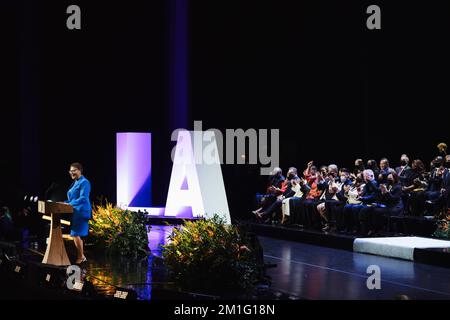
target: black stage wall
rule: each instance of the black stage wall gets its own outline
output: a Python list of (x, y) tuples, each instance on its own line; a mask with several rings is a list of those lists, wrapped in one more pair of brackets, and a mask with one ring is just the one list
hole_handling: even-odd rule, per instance
[[(188, 108), (185, 121), (191, 126), (194, 120), (203, 120), (203, 128), (279, 128), (281, 136), (281, 167), (294, 165), (303, 168), (311, 158), (319, 164), (333, 162), (350, 167), (356, 157), (379, 159), (385, 155), (396, 164), (401, 153), (429, 162), (436, 153), (437, 142), (448, 141), (448, 122), (450, 55), (447, 43), (449, 28), (449, 4), (442, 1), (291, 1), (191, 1), (188, 8), (187, 40), (188, 44)], [(170, 171), (170, 135), (176, 115), (170, 107), (171, 29), (174, 20), (170, 9), (177, 1), (140, 1), (112, 3), (108, 1), (62, 1), (58, 2), (22, 0), (1, 2), (1, 24), (5, 45), (2, 62), (2, 75), (6, 84), (1, 96), (2, 142), (1, 166), (2, 170), (1, 196), (7, 200), (30, 192), (41, 193), (53, 180), (68, 183), (67, 166), (72, 161), (82, 161), (93, 184), (93, 197), (101, 195), (115, 201), (115, 133), (119, 131), (150, 131), (154, 133), (153, 150), (153, 199), (157, 205), (164, 205)], [(253, 194), (262, 184), (258, 165), (225, 165), (223, 171), (232, 214), (236, 216), (246, 213), (252, 207)], [(82, 31), (67, 31), (65, 10), (69, 4), (78, 4), (82, 10)], [(366, 28), (366, 7), (371, 4), (380, 5), (382, 12), (382, 29), (371, 31)]]

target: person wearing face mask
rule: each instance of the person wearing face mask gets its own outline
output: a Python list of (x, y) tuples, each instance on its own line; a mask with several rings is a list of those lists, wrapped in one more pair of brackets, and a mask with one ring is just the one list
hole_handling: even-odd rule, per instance
[(362, 202), (360, 199), (365, 183), (364, 184), (363, 172), (357, 175), (354, 181), (350, 181), (350, 183), (343, 185), (340, 192), (338, 194), (339, 199), (344, 202), (344, 206), (335, 208), (337, 231), (347, 233), (353, 230), (353, 221), (350, 216), (345, 215), (344, 209), (347, 204), (352, 205), (361, 204)]
[(359, 181), (360, 183), (363, 172), (362, 171), (352, 179), (352, 175), (350, 171), (348, 176), (346, 169), (343, 169), (340, 178), (342, 185), (340, 190), (337, 194), (338, 202), (326, 209), (330, 211), (333, 219), (332, 231), (339, 231), (343, 229), (344, 223), (344, 212), (343, 214), (344, 207), (348, 202), (348, 197), (352, 192), (357, 191), (360, 186)]
[(430, 179), (433, 174), (437, 168), (441, 167), (444, 161), (444, 157), (440, 156), (436, 156), (430, 163), (430, 170), (428, 175), (425, 176), (427, 177), (425, 178)]
[(326, 191), (323, 195), (322, 202), (317, 205), (317, 211), (324, 222), (322, 229), (324, 231), (328, 231), (336, 229), (338, 219), (336, 213), (338, 207), (342, 207), (345, 203), (344, 199), (340, 197), (341, 191), (343, 186), (347, 184), (351, 184), (350, 173), (348, 169), (344, 168), (340, 171), (340, 175), (338, 180), (333, 181), (332, 176), (329, 182)]
[[(282, 212), (283, 216), (290, 215), (288, 223), (295, 225), (302, 226), (304, 225), (304, 220), (303, 209), (304, 203), (310, 195), (314, 195), (317, 190), (317, 186), (316, 181), (318, 174), (318, 170), (313, 161), (309, 161), (306, 168), (303, 172), (303, 178), (300, 185), (302, 188), (299, 189), (300, 193), (290, 198), (284, 202), (282, 208)], [(306, 189), (306, 193), (304, 190), (301, 189)]]
[(400, 166), (395, 168), (395, 172), (396, 172), (403, 187), (405, 185), (408, 174), (408, 172), (411, 168), (409, 165), (409, 158), (406, 154), (402, 154), (400, 160)]
[[(402, 154), (400, 160), (400, 166), (399, 166), (395, 168), (395, 172), (397, 173), (400, 183), (402, 187), (406, 187), (407, 186), (409, 177), (412, 169), (409, 164), (410, 162), (409, 158), (406, 154)], [(402, 200), (404, 204), (406, 204), (408, 200), (408, 193), (403, 191), (402, 192)]]
[(398, 175), (395, 172), (388, 175), (386, 184), (380, 184), (379, 188), (376, 193), (373, 205), (362, 208), (359, 215), (361, 226), (361, 234), (370, 236), (378, 233), (386, 224), (388, 216), (397, 216), (402, 214), (404, 208), (401, 196), (402, 194), (402, 187), (399, 181)]
[(305, 178), (301, 178), (298, 180), (294, 178), (291, 182), (291, 189), (296, 193), (290, 197), (284, 198), (282, 201), (282, 213), (281, 224), (289, 224), (296, 219), (291, 219), (291, 205), (296, 201), (302, 202), (305, 198), (307, 193), (309, 192), (310, 188)]

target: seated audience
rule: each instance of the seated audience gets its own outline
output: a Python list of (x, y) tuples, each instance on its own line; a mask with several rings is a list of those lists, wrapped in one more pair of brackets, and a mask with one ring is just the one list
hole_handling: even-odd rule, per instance
[(266, 194), (261, 196), (260, 202), (261, 206), (257, 210), (253, 211), (254, 215), (262, 211), (267, 208), (276, 201), (277, 196), (283, 193), (282, 185), (286, 178), (282, 174), (282, 169), (278, 167), (275, 167), (270, 176), (266, 190)]
[(335, 211), (336, 207), (340, 206), (344, 204), (344, 200), (339, 197), (342, 187), (347, 184), (351, 184), (350, 176), (350, 172), (346, 169), (341, 169), (339, 176), (339, 180), (334, 180), (333, 177), (330, 177), (327, 188), (321, 198), (321, 202), (316, 207), (318, 212), (324, 223), (322, 230), (324, 231), (328, 231), (331, 229), (336, 229), (336, 220)]
[(324, 231), (332, 231), (358, 233), (362, 235), (377, 235), (385, 227), (391, 216), (406, 215), (421, 216), (425, 214), (431, 214), (439, 218), (446, 218), (450, 213), (450, 155), (446, 154), (447, 145), (441, 142), (438, 146), (439, 154), (431, 161), (430, 171), (426, 172), (423, 162), (418, 159), (411, 162), (406, 154), (401, 154), (399, 167), (391, 168), (387, 158), (381, 158), (378, 168), (376, 160), (368, 160), (365, 167), (362, 159), (356, 159), (352, 171), (343, 168), (339, 170), (337, 165), (321, 166), (319, 171), (312, 161), (308, 163), (301, 179), (297, 174), (297, 170), (293, 167), (289, 168), (287, 178), (283, 178), (281, 168), (275, 168), (271, 177), (260, 208), (252, 213), (265, 222), (280, 214), (282, 224), (290, 224), (308, 228), (320, 228)]
[(361, 173), (356, 176), (355, 180), (348, 184), (343, 186), (338, 196), (340, 200), (344, 202), (344, 206), (340, 209), (339, 207), (335, 208), (337, 231), (342, 232), (347, 232), (352, 229), (352, 225), (353, 221), (349, 219), (351, 217), (345, 217), (344, 211), (345, 205), (352, 205), (361, 204), (362, 202), (360, 199), (365, 183), (364, 185), (363, 173)]
[(323, 218), (317, 210), (318, 205), (325, 202), (326, 200), (330, 200), (334, 197), (338, 190), (336, 192), (335, 189), (339, 187), (337, 186), (339, 172), (338, 167), (334, 164), (330, 164), (327, 169), (327, 176), (319, 175), (318, 189), (322, 191), (321, 196), (316, 201), (308, 203), (305, 207), (305, 213), (309, 222), (311, 226), (315, 228), (322, 228), (322, 220)]
[(281, 223), (284, 224), (290, 222), (285, 219), (289, 219), (290, 215), (290, 207), (292, 202), (296, 200), (300, 201), (305, 198), (306, 194), (308, 193), (310, 188), (307, 182), (304, 178), (299, 178), (301, 179), (297, 182), (296, 180), (292, 180), (292, 185), (291, 189), (295, 192), (293, 196), (292, 197), (284, 198), (282, 201), (282, 214)]
[[(308, 185), (309, 192), (302, 198), (291, 198), (290, 202), (291, 214), (291, 223), (297, 225), (304, 227), (309, 227), (311, 224), (309, 217), (307, 214), (308, 209), (315, 204), (322, 192), (318, 187), (319, 182), (323, 179), (321, 172), (317, 172), (317, 170), (312, 161), (308, 165), (304, 172), (304, 177)], [(325, 170), (322, 170), (322, 172), (328, 171), (325, 166)], [(320, 167), (323, 169), (324, 166)]]
[(280, 189), (283, 193), (277, 196), (276, 201), (272, 203), (269, 207), (261, 211), (256, 213), (256, 216), (260, 219), (266, 222), (270, 221), (271, 218), (274, 214), (279, 213), (281, 214), (281, 210), (282, 202), (285, 198), (289, 198), (295, 195), (295, 191), (291, 187), (296, 183), (300, 183), (300, 179), (297, 175), (297, 169), (294, 167), (290, 167), (288, 171), (287, 176), (285, 180), (282, 185), (282, 188)]

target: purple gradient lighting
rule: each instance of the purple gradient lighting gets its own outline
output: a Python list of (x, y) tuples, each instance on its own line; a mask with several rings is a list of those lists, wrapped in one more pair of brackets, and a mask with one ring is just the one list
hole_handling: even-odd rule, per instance
[(122, 208), (131, 207), (151, 207), (151, 133), (117, 133), (116, 137), (117, 149), (116, 147), (117, 157), (117, 205)]

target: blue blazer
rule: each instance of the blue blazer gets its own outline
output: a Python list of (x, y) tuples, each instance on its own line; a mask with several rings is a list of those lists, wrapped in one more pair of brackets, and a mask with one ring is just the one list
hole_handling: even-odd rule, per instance
[(82, 175), (72, 186), (67, 193), (68, 200), (65, 202), (73, 206), (74, 210), (74, 214), (80, 214), (87, 219), (91, 218), (91, 210), (92, 210), (90, 201), (89, 197), (91, 188), (90, 182)]

